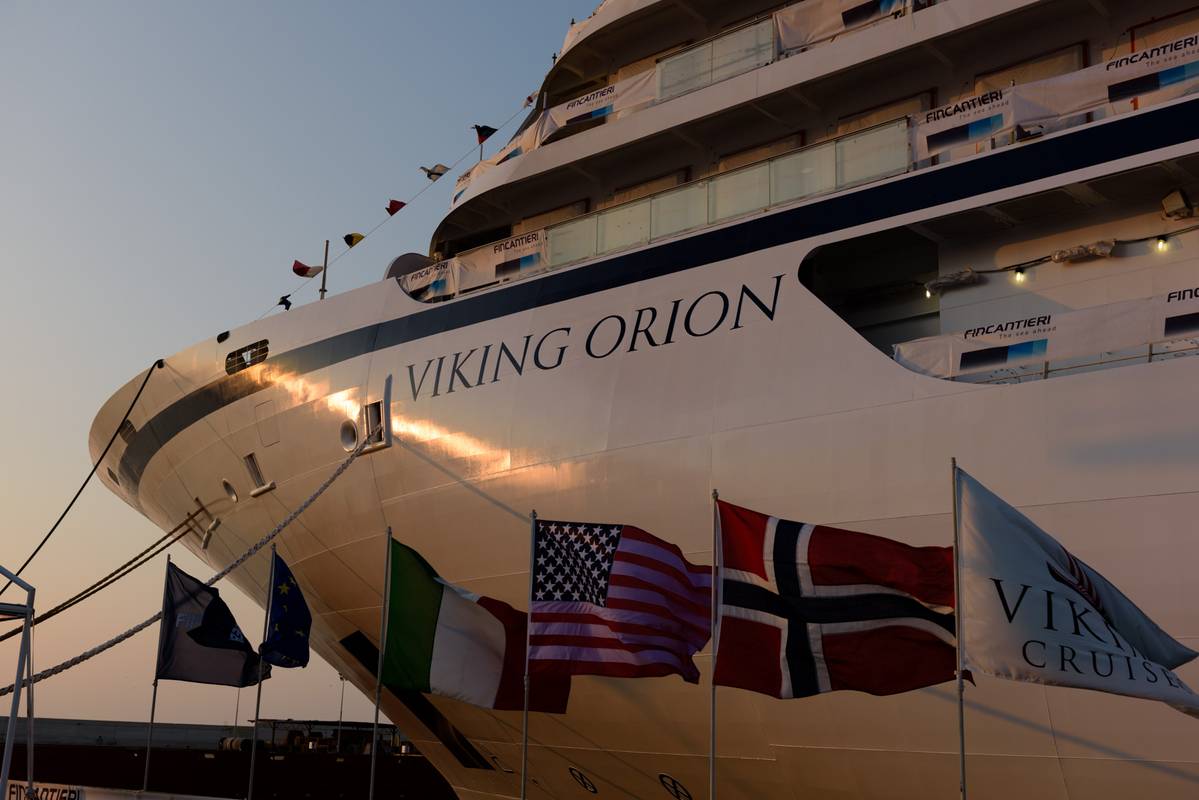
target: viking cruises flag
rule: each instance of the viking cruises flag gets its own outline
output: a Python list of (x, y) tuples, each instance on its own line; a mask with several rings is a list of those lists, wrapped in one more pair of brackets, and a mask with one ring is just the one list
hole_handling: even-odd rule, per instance
[(293, 262), (293, 272), (300, 277), (314, 277), (320, 274), (325, 269), (321, 266), (308, 266), (297, 260)]
[(530, 674), (587, 674), (614, 677), (653, 677), (677, 674), (696, 684), (699, 673), (691, 657), (706, 644), (710, 636), (711, 567), (691, 565), (678, 547), (632, 526), (539, 520), (536, 529), (531, 607)]
[[(415, 550), (392, 540), (389, 618), (382, 681), (390, 690), (430, 692), (462, 700), (478, 706), (500, 710), (522, 710), (527, 615), (500, 601), (474, 594), (445, 582)], [(566, 712), (570, 686), (569, 679), (537, 678), (531, 682), (529, 710), (556, 713)]]
[[(220, 599), (218, 589), (209, 587), (168, 562), (159, 639), (156, 679), (243, 687), (258, 683), (259, 658), (239, 628), (226, 604)], [(263, 665), (262, 678), (270, 677), (270, 666)]]
[(312, 622), (312, 617), (302, 593), (290, 569), (276, 552), (274, 559), (266, 639), (258, 651), (263, 660), (276, 666), (287, 668), (306, 667), (309, 661), (309, 639)]
[(895, 694), (955, 679), (956, 663), (952, 548), (914, 547), (873, 535), (789, 521), (718, 501), (722, 558), (720, 566), (722, 579), (714, 682), (782, 698), (803, 697), (836, 690), (855, 690), (877, 695)]
[(964, 653), (967, 665), (975, 670), (1007, 679), (1084, 688), (1161, 701), (1194, 716), (1199, 716), (1199, 698), (1172, 671), (1198, 654), (1171, 638), (1102, 575), (1070, 553), (1052, 537), (965, 472), (957, 468), (955, 478), (960, 525), (961, 571)]

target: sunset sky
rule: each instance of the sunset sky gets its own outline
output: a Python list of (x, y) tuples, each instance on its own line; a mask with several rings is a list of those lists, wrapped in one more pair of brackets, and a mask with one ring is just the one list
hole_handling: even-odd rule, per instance
[[(537, 88), (573, 17), (587, 17), (596, 0), (443, 0), (439, 2), (204, 2), (129, 0), (48, 3), (8, 0), (0, 4), (0, 235), (6, 255), (0, 274), (0, 312), (8, 377), (0, 397), (0, 439), (6, 444), (0, 471), (0, 564), (17, 568), (63, 508), (90, 467), (86, 436), (94, 414), (113, 391), (156, 359), (261, 315), (300, 283), (289, 271), (293, 259), (319, 264), (325, 238), (333, 239), (332, 256), (342, 252), (341, 234), (368, 230), (384, 219), (388, 198), (409, 199), (427, 183), (418, 166), (453, 162), (474, 147), (473, 122), (498, 126)], [(158, 537), (159, 531), (95, 482), (27, 573), (45, 610), (114, 568)], [(37, 686), (38, 716), (142, 720), (148, 715), (156, 636), (153, 629), (82, 666)], [(160, 604), (164, 558), (38, 630), (35, 665), (43, 669), (89, 648), (154, 613)], [(390, 258), (407, 251), (427, 252), (430, 233), (448, 206), (455, 170), (335, 265), (328, 280), (334, 293), (380, 279)], [(336, 673), (315, 658), (307, 670), (279, 670), (264, 691), (263, 716), (336, 719), (340, 692)], [(238, 693), (231, 688), (172, 683), (159, 690), (159, 720), (203, 723), (232, 723)], [(244, 629), (260, 629), (262, 610), (230, 585), (222, 591)], [(372, 706), (352, 687), (347, 687), (346, 718), (369, 719)], [(13, 640), (0, 646), (0, 685), (11, 682), (16, 652)], [(172, 554), (185, 570), (207, 579), (207, 568), (179, 546)], [(252, 714), (253, 691), (242, 691), (241, 724)], [(488, 143), (488, 156), (513, 133), (515, 122)], [(315, 300), (315, 283), (293, 297), (298, 304)]]

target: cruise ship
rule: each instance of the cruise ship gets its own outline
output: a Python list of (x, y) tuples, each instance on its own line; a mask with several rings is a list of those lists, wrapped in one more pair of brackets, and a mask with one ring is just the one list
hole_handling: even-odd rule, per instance
[[(451, 206), (424, 253), (396, 257), (380, 281), (222, 332), (164, 360), (125, 419), (144, 374), (133, 376), (97, 413), (89, 438), (93, 458), (121, 431), (98, 471), (109, 489), (164, 530), (191, 525), (185, 544), (218, 571), (303, 504), (360, 445), (362, 455), (276, 540), (313, 609), (316, 652), (371, 696), (382, 609), (386, 532), (419, 551), (447, 581), (527, 609), (530, 516), (629, 523), (679, 545), (694, 564), (712, 564), (712, 495), (773, 514), (935, 546), (952, 543), (951, 457), (1095, 567), (1183, 644), (1199, 645), (1195, 566), (1199, 551), (1199, 245), (1199, 4), (1162, 0), (609, 0), (572, 27), (517, 133), (493, 156), (456, 177)], [(959, 796), (956, 687), (950, 684), (883, 698), (843, 691), (790, 701), (719, 687), (716, 786), (720, 800), (921, 800)], [(1199, 798), (1199, 728), (1165, 704), (977, 676), (966, 688), (965, 747), (971, 799)], [(696, 655), (701, 680), (576, 678), (566, 715), (530, 715), (530, 798), (700, 798), (708, 795), (710, 651)], [(382, 707), (466, 800), (520, 796), (522, 714), (486, 711), (445, 697), (383, 692)], [(249, 597), (263, 599), (269, 556), (261, 551), (229, 577)], [(1185, 666), (1180, 677), (1199, 685), (1199, 668)]]

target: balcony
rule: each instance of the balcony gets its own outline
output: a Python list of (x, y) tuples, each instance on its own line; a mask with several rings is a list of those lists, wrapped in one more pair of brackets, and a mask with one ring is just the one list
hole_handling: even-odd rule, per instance
[(552, 269), (650, 243), (790, 203), (906, 172), (910, 164), (908, 121), (904, 118), (736, 170), (698, 181), (650, 197), (597, 212), (548, 228), (548, 267)]

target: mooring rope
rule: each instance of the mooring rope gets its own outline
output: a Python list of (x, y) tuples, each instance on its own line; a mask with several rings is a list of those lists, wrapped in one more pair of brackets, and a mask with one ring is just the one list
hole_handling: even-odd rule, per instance
[[(123, 425), (129, 418), (155, 370), (163, 368), (165, 363), (163, 359), (158, 359), (147, 370), (144, 378), (128, 408), (116, 427), (106, 445), (77, 491), (55, 522), (23, 564), (16, 571), (15, 575), (19, 577), (41, 550), (52, 536), (69, 513), (94, 475), (115, 441)], [(9, 580), (0, 590), (0, 596), (12, 585), (13, 581)]]
[[(230, 574), (267, 545), (296, 519), (342, 475), (363, 451), (371, 440), (370, 435), (364, 435), (361, 442), (327, 479), (302, 503), (268, 533), (238, 558), (207, 581), (205, 586), (211, 586)], [(161, 611), (116, 636), (74, 657), (33, 675), (32, 682), (36, 683), (64, 672), (124, 642), (162, 619)], [(0, 689), (0, 698), (14, 692), (16, 683)], [(30, 680), (20, 682), (23, 687), (29, 685)]]

